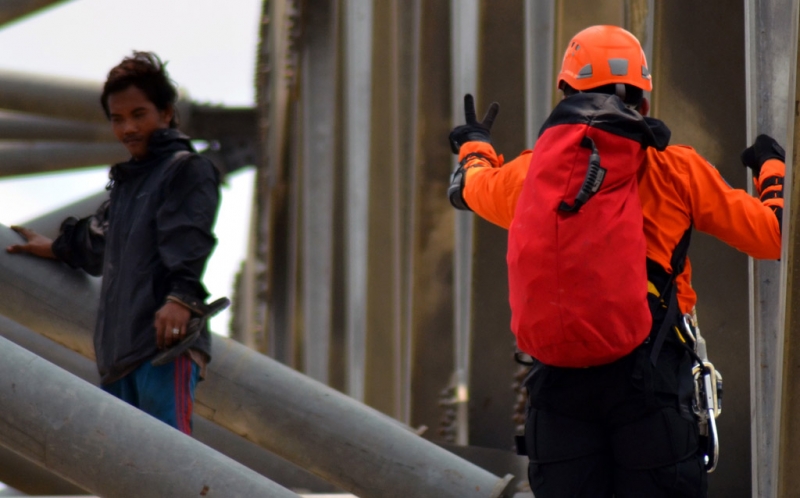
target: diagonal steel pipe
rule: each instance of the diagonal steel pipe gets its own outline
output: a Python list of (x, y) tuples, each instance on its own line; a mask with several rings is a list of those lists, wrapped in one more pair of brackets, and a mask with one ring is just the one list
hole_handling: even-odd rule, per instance
[[(193, 421), (194, 425), (193, 437), (201, 442), (264, 476), (289, 489), (303, 489), (315, 492), (335, 492), (336, 488), (319, 478), (252, 443), (201, 417), (195, 417)], [(71, 350), (67, 349), (3, 316), (0, 316), (0, 336), (1, 336), (93, 385), (99, 385), (99, 377), (95, 363)], [(17, 476), (12, 476), (14, 483), (6, 481), (8, 470), (4, 466), (9, 466), (17, 473), (33, 474), (47, 486), (58, 491), (43, 494), (63, 494), (62, 490), (67, 483), (61, 483), (52, 475), (43, 480), (40, 475), (43, 471), (31, 468), (32, 464), (26, 465), (27, 461), (14, 455), (15, 459), (0, 451), (0, 481), (5, 482), (20, 490), (28, 493), (41, 494), (42, 487), (32, 483), (23, 483), (21, 488)], [(75, 494), (71, 483), (69, 489)]]
[(64, 2), (64, 0), (3, 0), (0, 4), (0, 26), (13, 22), (25, 16), (33, 14), (45, 8)]
[(129, 157), (123, 146), (118, 143), (60, 142), (40, 142), (0, 141), (0, 177), (66, 170), (89, 166), (110, 164), (125, 160)]
[(102, 123), (107, 121), (101, 107), (99, 98), (102, 91), (102, 83), (93, 81), (2, 69), (0, 73), (0, 108), (17, 111), (79, 121)]
[[(196, 398), (196, 410), (198, 414), (238, 434), (362, 498), (386, 498), (416, 496), (493, 498), (507, 496), (511, 475), (500, 478), (415, 435), (388, 417), (340, 393), (242, 345), (223, 337), (216, 337), (207, 380), (199, 386)], [(0, 259), (0, 313), (17, 322), (88, 357), (93, 357), (91, 339), (99, 290), (96, 283), (81, 273), (67, 268), (61, 263), (2, 253)], [(0, 225), (0, 248), (20, 239), (9, 229)]]
[(98, 495), (124, 497), (153, 496), (267, 496), (279, 498), (298, 498), (297, 494), (283, 488), (232, 460), (121, 401), (5, 339), (0, 337), (0, 436), (0, 444), (64, 478)]
[(57, 140), (93, 141), (105, 142), (116, 140), (108, 124), (88, 123), (71, 120), (52, 118), (23, 113), (0, 110), (0, 140), (38, 140), (42, 141)]

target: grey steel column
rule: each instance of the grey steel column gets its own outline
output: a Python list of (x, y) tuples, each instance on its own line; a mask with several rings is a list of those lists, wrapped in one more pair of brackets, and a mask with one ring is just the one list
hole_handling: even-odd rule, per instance
[(404, 172), (398, 157), (399, 139), (399, 101), (398, 15), (395, 0), (374, 3), (373, 10), (371, 120), (375, 125), (370, 137), (369, 221), (368, 225), (367, 324), (364, 394), (363, 402), (382, 412), (400, 418), (397, 396), (400, 390), (398, 371), (396, 362), (399, 357), (400, 309), (400, 273), (399, 268), (401, 245), (399, 235), (400, 215), (399, 198), (404, 184), (399, 178)]
[(410, 425), (412, 421), (413, 322), (413, 301), (415, 239), (414, 234), (415, 201), (414, 188), (418, 177), (417, 166), (417, 109), (421, 27), (421, 0), (402, 1), (395, 0), (398, 22), (398, 56), (400, 60), (398, 78), (398, 166), (395, 178), (398, 186), (397, 209), (400, 216), (397, 226), (401, 258), (399, 262), (400, 280), (398, 294), (400, 314), (400, 330), (395, 361), (395, 367), (401, 388), (398, 394), (399, 420)]
[(10, 142), (0, 141), (0, 177), (57, 171), (89, 166), (110, 164), (126, 160), (129, 156), (124, 147), (118, 143), (42, 142)]
[(0, 444), (86, 489), (99, 495), (125, 497), (154, 496), (256, 496), (294, 497), (298, 496), (228, 458), (179, 432), (5, 339), (0, 337), (0, 426)]
[[(470, 342), (469, 403), (469, 444), (478, 446), (507, 449), (514, 436), (513, 414), (516, 394), (511, 387), (517, 366), (513, 359), (515, 338), (508, 328), (511, 320), (508, 296), (508, 270), (506, 262), (508, 231), (474, 215), (472, 259), (472, 301)], [(525, 11), (523, 2), (484, 2), (480, 21), (482, 30), (479, 52), (480, 65), (477, 98), (480, 103), (478, 112), (481, 117), (490, 102), (499, 101), (501, 109), (492, 131), (492, 142), (496, 151), (511, 160), (525, 148), (526, 137), (525, 92)]]
[(0, 140), (65, 140), (88, 141), (112, 141), (116, 140), (108, 124), (90, 123), (45, 117), (16, 112), (0, 110)]
[[(474, 218), (471, 212), (456, 212), (455, 218), (454, 277), (455, 365), (454, 380), (457, 408), (456, 417), (456, 444), (468, 445), (469, 423), (468, 410), (471, 331), (473, 245), (474, 245)], [(478, 0), (451, 0), (451, 17), (452, 103), (453, 125), (464, 124), (464, 94), (471, 93), (474, 97), (477, 92), (477, 86), (479, 65), (478, 58), (478, 44), (480, 39), (479, 4)], [(486, 103), (477, 102), (476, 107), (483, 109)], [(453, 168), (458, 166), (455, 158)]]
[(634, 34), (640, 42), (645, 53), (648, 64), (652, 65), (651, 59), (653, 54), (654, 40), (654, 20), (655, 0), (625, 0), (625, 28)]
[(337, 133), (335, 125), (337, 78), (336, 51), (338, 8), (338, 0), (311, 0), (307, 4), (303, 61), (302, 94), (304, 136), (303, 173), (303, 247), (302, 276), (304, 344), (304, 371), (308, 376), (328, 385), (333, 282), (333, 199), (335, 184), (334, 161), (334, 143)]
[(373, 7), (372, 0), (345, 0), (345, 107), (346, 229), (347, 233), (346, 254), (346, 335), (348, 360), (347, 371), (347, 393), (357, 400), (364, 400), (364, 384), (366, 345), (368, 244), (369, 208), (371, 100)]
[(25, 16), (35, 13), (40, 10), (59, 3), (61, 3), (65, 0), (4, 0), (0, 5), (0, 26), (7, 24)]
[(556, 0), (525, 0), (525, 67), (526, 147), (531, 148), (535, 144), (539, 130), (552, 109), (553, 94), (555, 85), (554, 81), (555, 47), (555, 6)]
[(418, 4), (418, 37), (413, 58), (414, 84), (410, 89), (413, 100), (409, 105), (412, 119), (413, 155), (408, 163), (411, 174), (408, 229), (410, 234), (408, 262), (410, 285), (408, 292), (408, 338), (411, 393), (410, 421), (413, 426), (437, 427), (442, 419), (443, 411), (439, 404), (442, 390), (451, 382), (454, 368), (454, 343), (453, 282), (454, 210), (447, 199), (448, 178), (453, 166), (453, 154), (442, 141), (452, 127), (453, 115), (451, 89), (452, 85), (450, 51), (442, 49), (451, 44), (451, 32), (441, 27), (449, 25), (452, 12), (451, 3), (438, 0), (420, 0)]
[(583, 0), (558, 0), (556, 7), (556, 32), (555, 53), (558, 58), (556, 69), (560, 66), (560, 57), (562, 57), (570, 39), (581, 30), (593, 25), (606, 24), (624, 26), (625, 22), (625, 0), (594, 0), (590, 2)]
[[(788, 216), (784, 216), (782, 261), (761, 261), (749, 260), (750, 278), (751, 382), (753, 496), (768, 498), (778, 496), (778, 461), (781, 439), (780, 426), (785, 330), (786, 304), (787, 246), (790, 229)], [(747, 141), (751, 144), (758, 134), (766, 133), (788, 147), (785, 185), (792, 186), (791, 152), (793, 139), (795, 92), (797, 46), (798, 0), (748, 0), (745, 4), (747, 99)], [(791, 213), (791, 189), (785, 189), (784, 213)]]
[[(207, 379), (197, 388), (196, 413), (252, 441), (334, 484), (363, 498), (386, 498), (416, 496), (459, 497), (503, 497), (510, 477), (501, 479), (425, 441), (394, 420), (277, 362), (224, 337), (215, 337)], [(89, 279), (57, 262), (1, 252), (0, 260), (0, 313), (86, 356), (92, 357), (91, 338), (98, 290)], [(0, 247), (5, 247), (19, 238), (8, 229), (0, 225)]]
[[(790, 496), (800, 488), (800, 476), (796, 470), (800, 464), (800, 453), (796, 450), (800, 437), (800, 421), (797, 416), (800, 411), (800, 383), (796, 374), (800, 365), (800, 336), (797, 332), (800, 328), (800, 284), (800, 265), (797, 260), (800, 253), (800, 214), (796, 208), (788, 213), (788, 240), (784, 250), (787, 261), (786, 317), (785, 324), (787, 332), (784, 343), (784, 350), (782, 402), (780, 435), (781, 439), (778, 469), (778, 496)], [(800, 117), (795, 112), (791, 152), (787, 149), (792, 165), (796, 165), (800, 159)], [(792, 180), (786, 180), (784, 189), (791, 189), (790, 197), (796, 201), (800, 193), (800, 186), (794, 177), (794, 167), (790, 167)], [(795, 105), (799, 106), (798, 99), (800, 92), (800, 81), (795, 75)], [(800, 64), (800, 53), (798, 53), (798, 64)]]

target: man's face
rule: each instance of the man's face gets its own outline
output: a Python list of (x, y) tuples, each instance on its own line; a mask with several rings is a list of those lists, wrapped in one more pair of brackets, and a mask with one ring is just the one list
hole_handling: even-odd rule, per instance
[(123, 143), (133, 158), (138, 160), (146, 157), (148, 141), (152, 133), (160, 129), (168, 128), (173, 115), (173, 110), (159, 110), (153, 102), (149, 100), (144, 92), (135, 86), (130, 86), (124, 90), (112, 93), (108, 97), (108, 105), (112, 129), (117, 139)]

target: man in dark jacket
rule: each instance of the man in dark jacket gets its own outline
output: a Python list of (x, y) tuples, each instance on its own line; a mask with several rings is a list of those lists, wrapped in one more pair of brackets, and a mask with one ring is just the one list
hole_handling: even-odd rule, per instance
[(158, 57), (151, 53), (136, 52), (110, 71), (100, 100), (115, 134), (132, 155), (130, 160), (111, 167), (109, 184), (110, 198), (95, 215), (83, 219), (69, 218), (62, 224), (61, 233), (54, 241), (21, 227), (13, 227), (28, 242), (8, 247), (8, 253), (27, 253), (60, 260), (94, 275), (104, 275), (94, 341), (96, 357), (103, 389), (184, 432), (191, 433), (191, 416), (195, 387), (210, 357), (210, 336), (205, 326), (187, 353), (164, 365), (154, 367), (149, 361), (161, 350), (173, 346), (186, 336), (189, 320), (203, 313), (203, 302), (208, 295), (200, 279), (216, 241), (212, 229), (219, 202), (219, 174), (210, 161), (196, 154), (187, 136), (178, 131), (175, 110), (177, 92)]

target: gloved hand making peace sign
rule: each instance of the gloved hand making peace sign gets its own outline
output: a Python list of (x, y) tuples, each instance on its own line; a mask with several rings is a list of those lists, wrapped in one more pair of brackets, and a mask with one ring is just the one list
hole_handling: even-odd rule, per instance
[(481, 122), (477, 121), (473, 96), (467, 93), (464, 98), (464, 103), (466, 123), (455, 127), (450, 133), (449, 138), (452, 150), (454, 154), (459, 154), (460, 147), (465, 143), (471, 141), (478, 141), (491, 143), (490, 134), (490, 130), (495, 119), (499, 111), (499, 103), (493, 102), (490, 106)]

